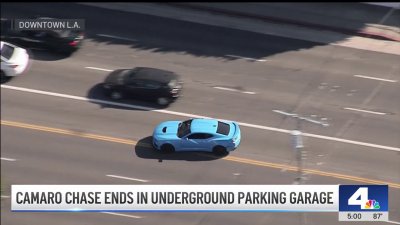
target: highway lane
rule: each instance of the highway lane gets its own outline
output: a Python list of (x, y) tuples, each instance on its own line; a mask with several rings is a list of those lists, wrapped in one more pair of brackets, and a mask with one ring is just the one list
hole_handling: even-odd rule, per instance
[[(97, 133), (101, 135), (109, 135), (139, 141), (151, 135), (153, 127), (163, 120), (180, 120), (184, 117), (140, 110), (128, 110), (108, 107), (102, 108), (95, 104), (50, 96), (34, 95), (12, 90), (2, 89), (2, 119), (7, 120), (34, 124), (58, 128), (75, 130), (81, 132)], [(308, 155), (306, 162), (309, 168), (327, 170), (331, 172), (339, 172), (354, 175), (361, 175), (367, 178), (380, 179), (387, 181), (398, 182), (400, 178), (398, 169), (398, 152), (362, 147), (334, 142), (307, 138), (305, 142), (307, 147)], [(246, 127), (242, 127), (243, 136), (241, 146), (233, 155), (254, 159), (260, 159), (271, 162), (295, 164), (288, 135)], [(382, 174), (382, 170), (387, 171)]]
[[(90, 139), (21, 128), (2, 126), (2, 156), (14, 157), (18, 160), (14, 162), (2, 162), (2, 179), (7, 183), (20, 184), (144, 184), (143, 182), (120, 179), (105, 176), (111, 174), (146, 180), (148, 184), (264, 184), (272, 183), (291, 184), (296, 174), (275, 169), (246, 164), (238, 163), (220, 159), (199, 161), (173, 160), (160, 162), (133, 156), (133, 145)], [(56, 224), (72, 224), (78, 222), (102, 224), (107, 224), (111, 222), (123, 223), (127, 221), (132, 223), (151, 224), (162, 219), (165, 224), (188, 223), (204, 224), (230, 222), (237, 224), (246, 224), (250, 221), (255, 224), (262, 224), (268, 222), (297, 224), (299, 218), (299, 214), (289, 214), (281, 213), (279, 217), (266, 213), (215, 213), (209, 214), (203, 213), (191, 214), (129, 213), (124, 214), (142, 218), (129, 218), (120, 216), (92, 213), (11, 213), (2, 209), (1, 221), (7, 224), (23, 224), (30, 223), (51, 224), (60, 221)], [(306, 218), (307, 224), (317, 224), (322, 221), (326, 224), (338, 224), (336, 213), (307, 213)], [(315, 184), (349, 184), (354, 182), (317, 176), (313, 176), (310, 181)], [(396, 211), (400, 206), (400, 202), (390, 200), (391, 220), (397, 220), (399, 215)], [(390, 188), (390, 197), (397, 200), (400, 193), (398, 188)], [(2, 207), (10, 208), (8, 199), (2, 199)], [(5, 194), (10, 194), (8, 186)]]

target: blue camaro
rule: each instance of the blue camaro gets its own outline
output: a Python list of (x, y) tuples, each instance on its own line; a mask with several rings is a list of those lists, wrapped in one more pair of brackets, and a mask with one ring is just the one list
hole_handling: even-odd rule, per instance
[(213, 119), (191, 119), (186, 121), (167, 121), (160, 124), (154, 129), (153, 136), (153, 145), (155, 149), (165, 152), (184, 151), (204, 151), (213, 152), (217, 154), (225, 154), (236, 149), (240, 143), (241, 139), (241, 132), (238, 124), (234, 122), (221, 121)]

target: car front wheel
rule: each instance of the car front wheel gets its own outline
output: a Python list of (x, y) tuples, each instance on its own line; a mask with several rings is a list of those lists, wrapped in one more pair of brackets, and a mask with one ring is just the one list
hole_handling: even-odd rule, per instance
[(121, 92), (119, 91), (113, 91), (110, 93), (110, 97), (115, 100), (118, 100), (122, 98), (123, 96)]
[(1, 83), (4, 83), (8, 81), (11, 77), (8, 77), (3, 70), (2, 72), (1, 70)]
[(168, 105), (170, 103), (170, 99), (166, 97), (159, 97), (161, 98), (157, 98), (157, 104), (158, 104), (162, 106)]
[(160, 149), (162, 149), (160, 150), (164, 153), (171, 153), (175, 152), (175, 149), (173, 145), (169, 144), (163, 144)]
[(213, 149), (213, 153), (216, 155), (220, 156), (228, 154), (228, 152), (225, 147), (221, 146), (215, 146)]

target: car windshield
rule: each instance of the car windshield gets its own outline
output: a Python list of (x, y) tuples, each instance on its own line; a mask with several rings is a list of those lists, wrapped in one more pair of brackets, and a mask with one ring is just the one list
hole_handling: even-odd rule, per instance
[(122, 83), (129, 83), (133, 81), (135, 77), (135, 71), (130, 69), (126, 69), (120, 72), (122, 73), (119, 74), (119, 78), (124, 82)]
[(178, 133), (179, 134), (177, 134), (179, 138), (181, 138), (185, 136), (190, 133), (190, 129), (192, 120), (189, 120), (185, 121), (179, 124)]
[(67, 37), (71, 36), (71, 31), (69, 30), (53, 30), (54, 34), (55, 33), (60, 37)]
[(1, 56), (7, 59), (7, 60), (11, 58), (13, 54), (14, 50), (14, 48), (13, 47), (8, 45), (4, 43), (1, 49)]

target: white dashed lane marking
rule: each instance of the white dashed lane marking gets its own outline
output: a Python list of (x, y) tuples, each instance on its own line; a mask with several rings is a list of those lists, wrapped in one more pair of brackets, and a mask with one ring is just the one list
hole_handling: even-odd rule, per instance
[(16, 161), (17, 159), (8, 158), (2, 157), (1, 156), (1, 160), (8, 161)]
[(97, 70), (109, 72), (113, 71), (113, 70), (101, 68), (95, 67), (84, 67), (87, 69)]
[(224, 55), (226, 56), (234, 58), (243, 59), (251, 61), (264, 62), (268, 61), (267, 60), (254, 58), (247, 57), (235, 55), (231, 55), (227, 54), (229, 55)]
[(246, 91), (241, 93), (250, 94), (257, 94), (254, 92), (250, 92)]
[(399, 82), (396, 80), (385, 79), (381, 78), (368, 76), (360, 75), (354, 75), (354, 77), (356, 77), (368, 79), (382, 81), (394, 83)]
[(221, 90), (229, 91), (234, 92), (238, 92), (246, 94), (256, 94), (255, 92), (243, 91), (241, 91), (237, 89), (225, 87), (214, 86), (213, 88)]
[(237, 92), (238, 90), (232, 88), (220, 87), (217, 86), (213, 88), (216, 88), (214, 89), (224, 90), (228, 91)]
[(129, 180), (141, 182), (146, 183), (150, 181), (146, 180), (134, 178), (127, 177), (115, 175), (106, 175), (106, 176), (114, 178)]
[(388, 113), (380, 112), (365, 110), (361, 109), (351, 108), (345, 107), (347, 108), (343, 108), (345, 109), (353, 111), (368, 113), (372, 114), (381, 115), (385, 115)]
[(103, 212), (101, 213), (108, 214), (118, 216), (126, 217), (131, 218), (139, 219), (143, 217), (132, 215), (123, 214), (117, 213), (107, 212)]

